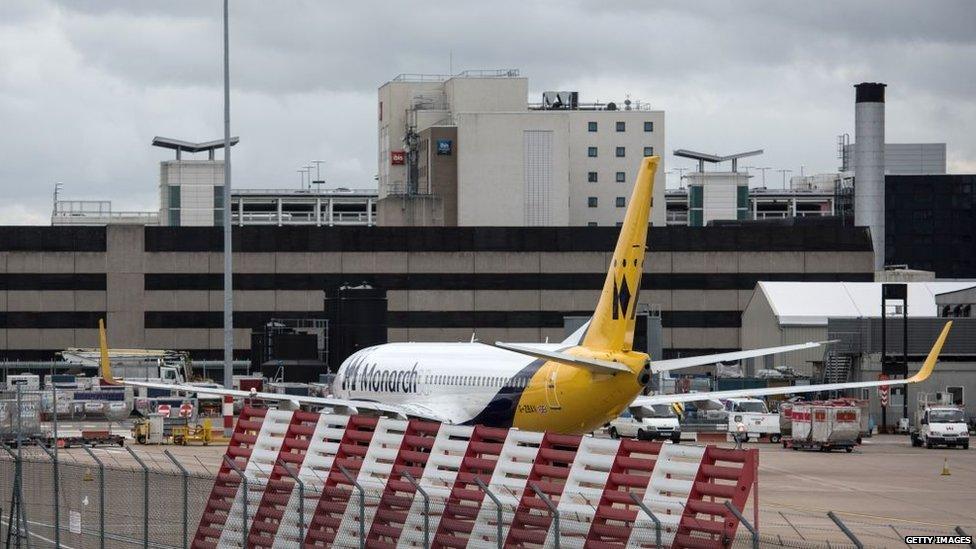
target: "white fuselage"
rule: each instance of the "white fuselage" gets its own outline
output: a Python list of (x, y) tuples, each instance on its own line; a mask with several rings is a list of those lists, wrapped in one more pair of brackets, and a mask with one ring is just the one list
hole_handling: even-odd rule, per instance
[[(453, 423), (476, 423), (501, 426), (510, 425), (520, 396), (543, 361), (481, 343), (390, 343), (363, 349), (353, 354), (342, 363), (333, 382), (332, 392), (337, 398), (366, 400), (390, 405), (411, 406), (428, 409), (437, 415), (451, 418)], [(536, 345), (558, 350), (565, 344)], [(490, 404), (495, 412), (492, 418), (484, 418)]]

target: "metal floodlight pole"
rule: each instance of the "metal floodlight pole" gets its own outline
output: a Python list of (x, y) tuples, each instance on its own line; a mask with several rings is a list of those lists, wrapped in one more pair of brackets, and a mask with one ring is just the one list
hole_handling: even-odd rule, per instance
[(143, 543), (143, 548), (148, 549), (149, 545), (149, 469), (145, 463), (129, 446), (125, 446), (126, 450), (141, 467), (143, 470), (143, 487), (144, 491), (143, 498), (143, 532), (144, 536)]
[[(223, 281), (224, 312), (224, 368), (223, 383), (225, 388), (231, 389), (233, 385), (233, 350), (234, 346), (233, 323), (232, 229), (231, 222), (231, 157), (229, 71), (229, 0), (223, 0), (223, 49), (224, 89), (224, 155), (223, 224), (224, 271)], [(227, 438), (232, 434), (225, 424), (224, 434)]]
[(498, 548), (500, 549), (504, 546), (503, 531), (503, 516), (502, 505), (499, 499), (490, 491), (488, 487), (479, 477), (475, 476), (474, 481), (479, 487), (492, 501), (496, 507), (496, 540)]
[(225, 455), (224, 460), (227, 465), (241, 478), (242, 504), (242, 527), (241, 531), (242, 539), (242, 545), (243, 549), (248, 549), (248, 537), (249, 533), (248, 522), (248, 505), (249, 491), (248, 480), (245, 474), (229, 456)]
[(418, 482), (408, 471), (404, 471), (403, 476), (405, 478), (410, 482), (423, 499), (424, 511), (424, 549), (430, 549), (429, 528), (429, 514), (430, 510), (429, 501), (429, 497), (426, 491), (422, 488)]
[(662, 525), (659, 519), (655, 515), (643, 502), (635, 493), (631, 492), (630, 491), (629, 496), (632, 500), (653, 522), (655, 526), (655, 547), (659, 549), (662, 547)]
[(553, 519), (554, 533), (554, 549), (560, 549), (560, 526), (558, 510), (550, 498), (539, 488), (537, 484), (533, 482), (534, 483), (528, 483), (537, 496), (541, 499), (548, 509)]
[(322, 164), (326, 161), (320, 160), (313, 160), (312, 163), (315, 164), (316, 168), (316, 182), (321, 181), (320, 168), (321, 164)]
[(182, 514), (182, 545), (183, 549), (187, 549), (188, 545), (188, 483), (189, 471), (167, 450), (162, 451), (166, 457), (177, 467), (181, 474), (183, 487), (182, 502), (183, 507)]
[(360, 512), (359, 519), (359, 545), (360, 549), (364, 549), (365, 547), (365, 506), (365, 492), (363, 488), (345, 466), (338, 464), (339, 470), (356, 489), (359, 493), (359, 508)]
[(105, 485), (104, 464), (96, 455), (89, 446), (85, 445), (82, 447), (96, 463), (99, 468), (99, 549), (105, 549)]
[(284, 461), (279, 458), (278, 463), (288, 475), (290, 477), (294, 480), (298, 487), (299, 495), (298, 511), (299, 545), (304, 544), (305, 534), (305, 518), (304, 514), (305, 494), (305, 487), (304, 483), (300, 478), (297, 473), (293, 471)]

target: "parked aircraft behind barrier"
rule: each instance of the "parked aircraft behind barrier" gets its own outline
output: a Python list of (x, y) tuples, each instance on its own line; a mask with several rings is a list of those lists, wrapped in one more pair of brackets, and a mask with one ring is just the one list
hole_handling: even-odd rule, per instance
[(371, 411), (403, 417), (417, 417), (455, 424), (477, 424), (561, 433), (588, 433), (612, 420), (631, 404), (640, 405), (735, 397), (837, 390), (916, 382), (928, 376), (950, 327), (948, 322), (921, 372), (911, 379), (764, 389), (639, 397), (653, 373), (816, 347), (818, 342), (669, 360), (651, 360), (647, 354), (633, 350), (635, 320), (644, 261), (654, 179), (660, 158), (655, 156), (643, 158), (600, 297), (590, 322), (559, 344), (472, 343), (390, 343), (362, 349), (345, 360), (337, 372), (332, 397), (304, 397), (114, 379), (107, 358), (107, 343), (101, 323), (102, 376), (110, 383), (279, 401), (358, 412)]

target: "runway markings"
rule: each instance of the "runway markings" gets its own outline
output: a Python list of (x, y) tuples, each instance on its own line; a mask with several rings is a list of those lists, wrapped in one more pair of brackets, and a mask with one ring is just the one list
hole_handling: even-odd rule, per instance
[[(36, 533), (28, 530), (26, 533), (31, 536), (54, 545), (56, 541)], [(32, 521), (25, 521), (30, 525), (39, 526), (49, 528), (54, 528), (50, 525)], [(74, 547), (67, 545), (62, 542), (59, 546), (65, 549), (75, 549)], [(8, 521), (5, 519), (0, 518), (0, 523), (7, 525)]]

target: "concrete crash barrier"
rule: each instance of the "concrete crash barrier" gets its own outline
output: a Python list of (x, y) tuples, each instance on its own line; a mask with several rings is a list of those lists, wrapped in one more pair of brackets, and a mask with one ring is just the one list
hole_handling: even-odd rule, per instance
[(740, 523), (726, 502), (742, 513), (757, 478), (759, 452), (647, 441), (606, 439), (475, 426), (446, 425), (426, 421), (245, 408), (240, 416), (192, 544), (196, 548), (241, 547), (358, 546), (362, 539), (368, 547), (496, 547), (500, 538), (504, 546), (553, 546), (558, 538), (560, 547), (655, 547), (659, 532), (662, 547), (728, 547)]

